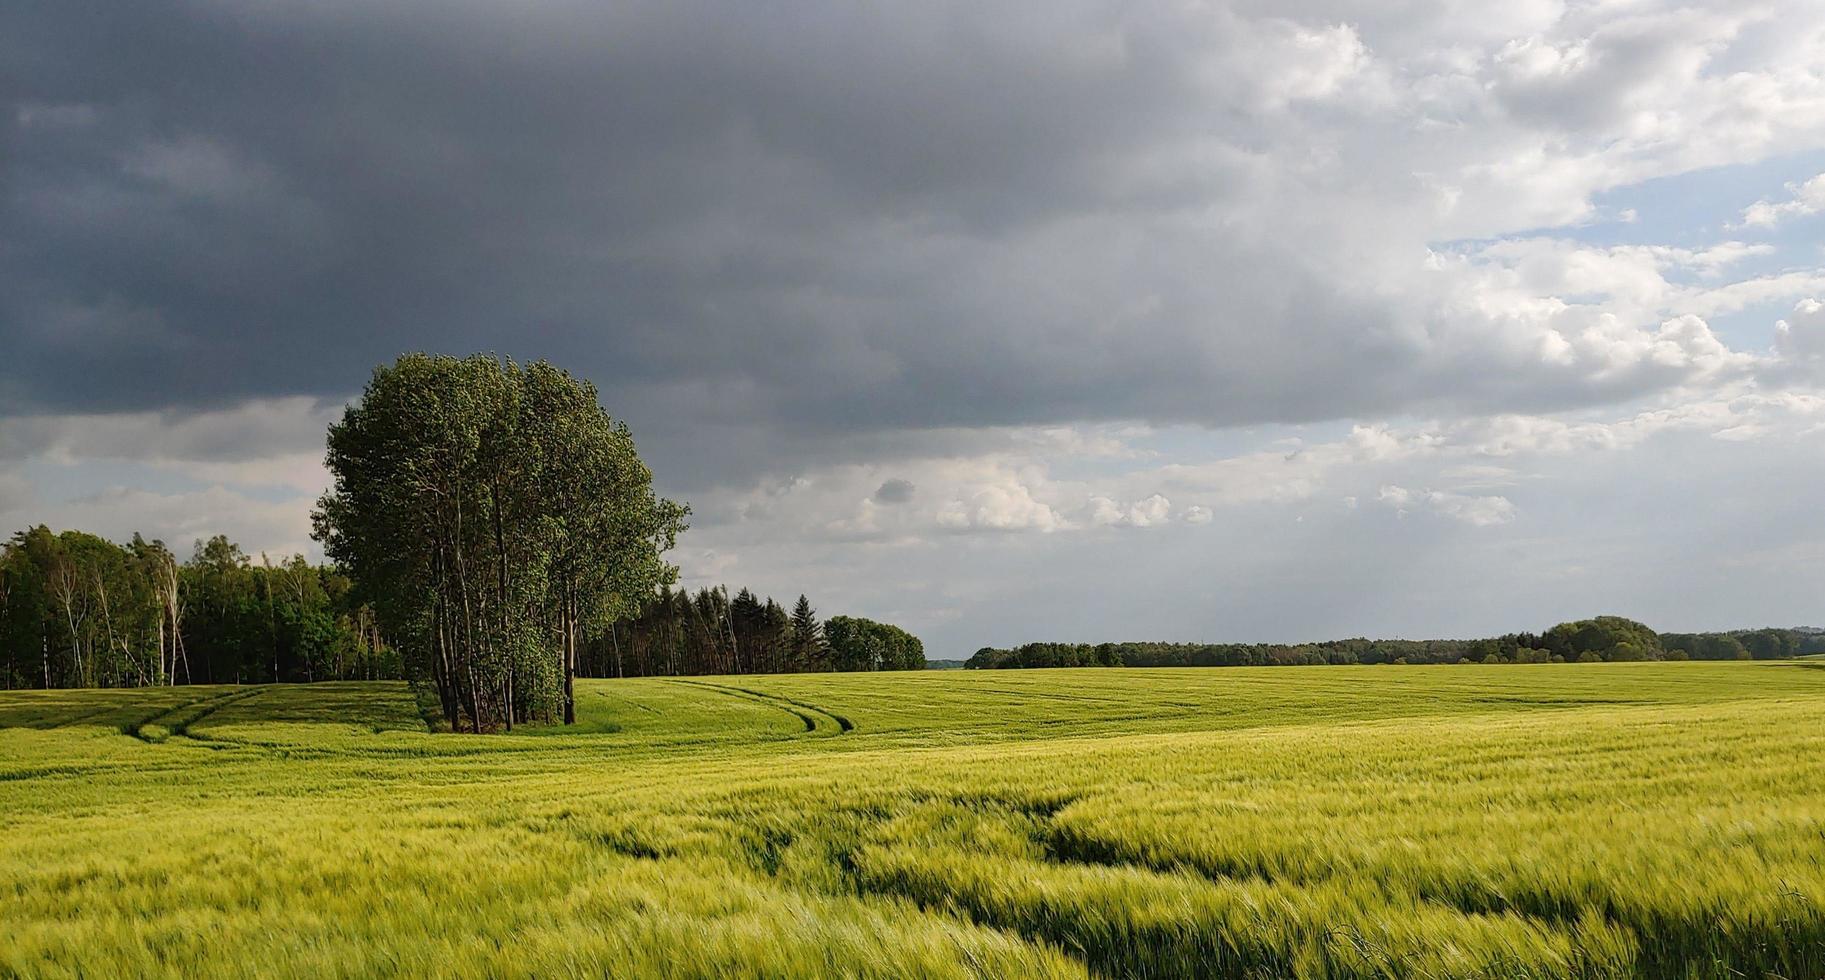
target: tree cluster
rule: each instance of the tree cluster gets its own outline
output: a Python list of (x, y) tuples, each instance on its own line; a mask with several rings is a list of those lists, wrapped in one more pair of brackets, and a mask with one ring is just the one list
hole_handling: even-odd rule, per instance
[(832, 669), (843, 671), (897, 670), (924, 670), (926, 663), (922, 641), (896, 626), (858, 617), (838, 616), (830, 619), (825, 628), (825, 636), (830, 648)]
[(633, 616), (615, 622), (586, 649), (584, 672), (593, 676), (691, 675), (925, 669), (921, 641), (895, 626), (839, 615), (821, 624), (807, 597), (801, 595), (790, 612), (770, 597), (763, 600), (744, 587), (731, 597), (726, 587), (700, 589), (694, 593), (662, 586)]
[(1104, 666), (1271, 666), (1361, 664), (1524, 663), (1707, 659), (1772, 659), (1825, 651), (1825, 632), (1808, 629), (1766, 629), (1704, 634), (1658, 634), (1641, 623), (1612, 615), (1559, 624), (1542, 634), (1521, 633), (1471, 640), (1377, 640), (1358, 638), (1298, 644), (1103, 643), (1099, 644), (1031, 643), (1007, 649), (982, 648), (964, 664), (973, 669)]
[(399, 677), (399, 657), (382, 638), (373, 610), (358, 598), (351, 580), (334, 569), (312, 565), (299, 555), (275, 565), (263, 556), (257, 564), (224, 536), (197, 542), (191, 556), (182, 563), (164, 543), (137, 535), (124, 547), (80, 530), (56, 533), (38, 525), (0, 545), (0, 682), (6, 687), (106, 687)]
[(822, 630), (807, 599), (801, 595), (794, 615), (770, 597), (762, 601), (744, 587), (732, 599), (726, 587), (700, 589), (695, 593), (663, 586), (642, 600), (633, 614), (611, 623), (604, 634), (593, 639), (586, 650), (585, 674), (608, 677), (632, 676), (773, 673), (827, 669)]
[(628, 613), (677, 573), (660, 558), (684, 528), (688, 509), (657, 496), (627, 428), (602, 410), (594, 387), (543, 361), (523, 366), (484, 354), (465, 358), (414, 354), (377, 369), (362, 396), (329, 431), (327, 464), (334, 481), (315, 512), (315, 532), (328, 554), (371, 594), (384, 629), (407, 653), (408, 672), (453, 727), (483, 732), (529, 719), (574, 721), (573, 678), (589, 638)]

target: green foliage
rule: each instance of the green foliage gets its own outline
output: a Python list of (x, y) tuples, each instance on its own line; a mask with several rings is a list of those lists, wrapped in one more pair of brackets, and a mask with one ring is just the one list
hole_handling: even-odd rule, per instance
[(615, 625), (606, 636), (591, 644), (584, 660), (586, 675), (625, 677), (925, 669), (922, 642), (899, 628), (843, 615), (821, 625), (807, 597), (800, 595), (791, 614), (771, 598), (762, 600), (744, 587), (732, 599), (725, 586), (691, 593), (663, 588), (643, 605), (638, 615)]
[(222, 535), (197, 543), (189, 560), (181, 564), (164, 543), (136, 536), (124, 547), (76, 530), (55, 533), (42, 525), (17, 534), (0, 548), (0, 687), (139, 686), (185, 683), (297, 681), (401, 677), (397, 655), (381, 638), (372, 613), (348, 579), (334, 568), (314, 566), (298, 555), (276, 565), (263, 555), (257, 564)]
[(1205, 976), (1456, 977), (1821, 976), (1825, 971), (1825, 699), (1825, 670), (1800, 665), (1637, 663), (1552, 671), (1486, 667), (879, 673), (579, 681), (577, 726), (523, 726), (510, 735), (430, 734), (399, 682), (0, 693), (0, 976), (688, 976), (801, 977)]
[(926, 665), (923, 646), (920, 640), (898, 627), (859, 617), (835, 616), (825, 624), (824, 633), (833, 670), (841, 671), (924, 670)]
[(1598, 616), (1593, 619), (1562, 623), (1552, 628), (1543, 636), (1541, 645), (1553, 653), (1572, 659), (1583, 659), (1584, 654), (1593, 654), (1597, 660), (1622, 662), (1663, 659), (1664, 651), (1660, 638), (1653, 630), (1638, 622), (1617, 616)]
[[(592, 639), (583, 650), (582, 673), (587, 676), (620, 677), (636, 676), (773, 673), (827, 669), (821, 651), (821, 629), (812, 617), (808, 624), (796, 622), (772, 597), (763, 601), (745, 587), (731, 598), (726, 587), (700, 589), (696, 594), (662, 587), (638, 606), (632, 615), (611, 624), (605, 634)], [(801, 612), (810, 616), (808, 600), (800, 598)], [(808, 627), (811, 641), (806, 643), (799, 634)]]
[(686, 508), (657, 497), (627, 429), (601, 409), (595, 388), (542, 361), (526, 366), (480, 354), (466, 359), (416, 354), (377, 369), (362, 396), (329, 431), (327, 463), (335, 482), (314, 514), (315, 532), (327, 551), (374, 596), (382, 625), (406, 651), (414, 680), (432, 688), (446, 723), (478, 732), (533, 718), (574, 717), (573, 679), (587, 634), (611, 624), (676, 575), (660, 558), (685, 526)]
[(1688, 659), (1720, 660), (1783, 659), (1805, 656), (1825, 652), (1825, 631), (1816, 628), (1798, 629), (1763, 628), (1722, 633), (1680, 634), (1662, 634), (1663, 645), (1670, 652), (1677, 650), (1686, 653)]
[(818, 621), (807, 597), (801, 593), (791, 615), (789, 642), (794, 660), (803, 670), (820, 670), (828, 668), (828, 648), (822, 624)]

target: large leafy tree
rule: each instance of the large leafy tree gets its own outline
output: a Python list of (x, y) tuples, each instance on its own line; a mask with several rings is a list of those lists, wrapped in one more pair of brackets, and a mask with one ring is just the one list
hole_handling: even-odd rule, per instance
[(676, 576), (662, 558), (685, 526), (686, 508), (658, 497), (627, 429), (602, 410), (595, 388), (542, 361), (526, 366), (482, 354), (464, 359), (415, 353), (377, 370), (362, 397), (330, 431), (327, 462), (335, 481), (315, 512), (315, 531), (329, 553), (373, 596), (383, 631), (400, 643), (451, 725), (479, 731), (536, 716), (574, 720), (573, 682), (581, 640), (622, 616)]

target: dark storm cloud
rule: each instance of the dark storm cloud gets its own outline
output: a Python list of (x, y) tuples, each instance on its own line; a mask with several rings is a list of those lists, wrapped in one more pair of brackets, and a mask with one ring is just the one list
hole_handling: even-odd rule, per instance
[[(60, 2), (11, 4), (0, 19), (5, 104), (0, 319), (9, 351), (0, 381), (6, 411), (88, 411), (219, 404), (254, 395), (350, 393), (373, 364), (410, 348), (552, 357), (597, 380), (631, 416), (831, 421), (839, 427), (988, 423), (1155, 413), (1260, 415), (1248, 389), (1211, 383), (1212, 352), (1183, 349), (1184, 324), (1283, 320), (1285, 305), (1316, 290), (1294, 263), (1239, 246), (1199, 257), (1198, 268), (1256, 267), (1281, 284), (1205, 309), (1197, 283), (1167, 283), (1168, 301), (1119, 330), (1103, 322), (1153, 252), (1086, 237), (1033, 246), (1019, 237), (1070, 216), (1222, 199), (1237, 178), (1222, 167), (1137, 189), (1110, 178), (1125, 156), (1180, 133), (1196, 96), (1183, 25), (1061, 7), (1016, 17), (922, 5), (866, 14), (799, 5), (104, 4)], [(1196, 107), (1205, 127), (1239, 110), (1216, 104)], [(1324, 322), (1363, 317), (1343, 308), (1313, 311)]]
[(921, 210), (920, 195), (951, 195), (956, 181), (993, 185), (1044, 178), (1041, 157), (1066, 147), (995, 131), (1007, 111), (964, 100), (946, 65), (920, 63), (916, 50), (865, 71), (843, 61), (893, 53), (849, 51), (843, 25), (745, 8), (534, 9), (397, 5), (372, 9), (58, 4), (14, 5), (3, 23), (9, 111), (6, 161), (6, 329), (25, 347), (8, 380), (29, 401), (56, 405), (161, 402), (217, 392), (348, 389), (372, 361), (405, 347), (492, 347), (586, 357), (615, 377), (676, 379), (806, 357), (821, 339), (782, 316), (795, 291), (818, 292), (819, 240), (862, 220)]
[[(551, 358), (598, 382), (611, 409), (706, 474), (779, 458), (780, 444), (902, 429), (1118, 419), (1215, 424), (1307, 420), (1471, 402), (1479, 407), (1546, 408), (1623, 396), (1683, 379), (1682, 364), (1650, 375), (1601, 362), (1600, 384), (1576, 357), (1542, 368), (1529, 343), (1502, 341), (1476, 303), (1430, 297), (1388, 270), (1419, 265), (1438, 176), (1508, 150), (1425, 122), (1476, 119), (1474, 78), (1424, 88), (1405, 130), (1387, 126), (1359, 37), (1323, 10), (1305, 22), (1183, 6), (1048, 4), (1023, 9), (935, 3), (868, 8), (788, 3), (132, 3), (20, 0), (0, 10), (0, 414), (219, 409), (252, 397), (352, 395), (374, 365), (409, 349)], [(1443, 39), (1386, 25), (1391, 51), (1501, 42), (1501, 34)], [(1530, 217), (1525, 195), (1503, 190), (1500, 212)], [(1425, 317), (1465, 318), (1485, 329), (1453, 334)]]
[(908, 503), (913, 499), (915, 487), (912, 482), (903, 478), (890, 478), (882, 483), (871, 496), (876, 503), (892, 505)]

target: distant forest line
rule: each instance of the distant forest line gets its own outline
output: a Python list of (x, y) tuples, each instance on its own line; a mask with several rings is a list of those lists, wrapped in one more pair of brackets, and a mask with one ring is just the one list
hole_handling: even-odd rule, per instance
[(1621, 617), (1601, 616), (1560, 624), (1542, 633), (1513, 633), (1491, 638), (1457, 640), (1343, 639), (1299, 644), (1126, 642), (1092, 644), (1039, 642), (1008, 648), (981, 648), (963, 664), (968, 669), (1008, 669), (1066, 667), (1187, 667), (1404, 664), (1613, 662), (1659, 660), (1766, 660), (1825, 652), (1825, 630), (1814, 628), (1762, 628), (1709, 633), (1658, 633), (1641, 623)]

